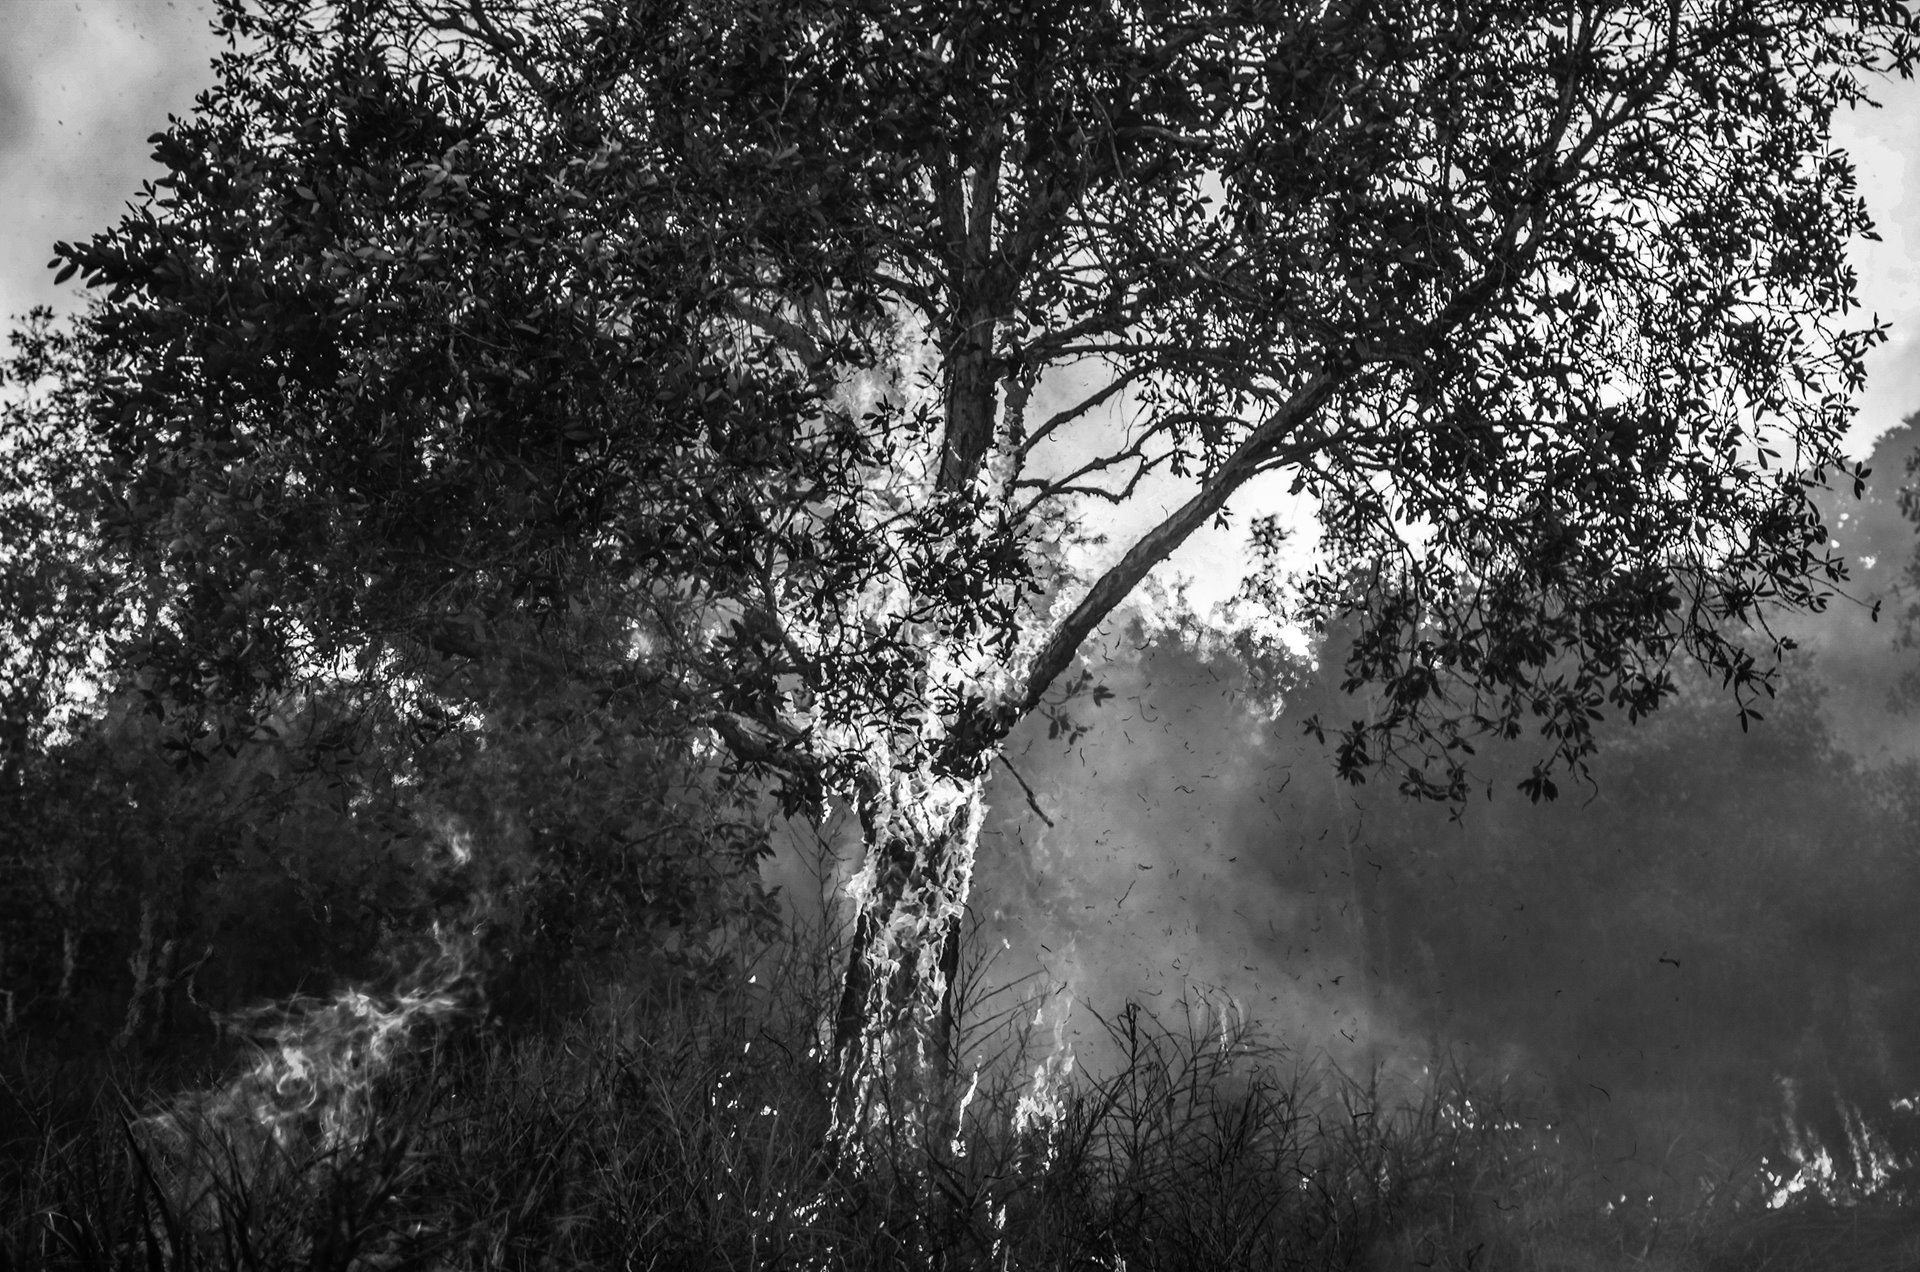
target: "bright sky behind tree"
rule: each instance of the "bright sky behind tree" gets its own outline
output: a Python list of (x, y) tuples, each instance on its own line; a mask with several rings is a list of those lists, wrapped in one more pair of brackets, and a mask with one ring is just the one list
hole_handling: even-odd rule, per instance
[[(78, 286), (56, 287), (46, 266), (55, 240), (82, 238), (110, 225), (143, 182), (156, 173), (145, 138), (164, 127), (169, 113), (184, 113), (212, 76), (207, 65), (219, 46), (209, 28), (210, 5), (197, 0), (0, 0), (9, 39), (0, 42), (0, 317), (12, 318), (41, 303), (68, 310), (78, 304)], [(1892, 322), (1892, 338), (1869, 358), (1869, 382), (1849, 447), (1857, 458), (1870, 454), (1875, 440), (1920, 408), (1920, 274), (1912, 258), (1920, 243), (1920, 83), (1891, 81), (1877, 93), (1885, 108), (1843, 118), (1839, 140), (1853, 155), (1883, 242), (1856, 245), (1862, 307)], [(1194, 600), (1203, 608), (1232, 590), (1242, 528), (1200, 533), (1172, 561), (1175, 571), (1195, 579)], [(1243, 517), (1260, 501), (1261, 490), (1250, 488), (1236, 506)], [(1142, 503), (1139, 518), (1164, 511)]]

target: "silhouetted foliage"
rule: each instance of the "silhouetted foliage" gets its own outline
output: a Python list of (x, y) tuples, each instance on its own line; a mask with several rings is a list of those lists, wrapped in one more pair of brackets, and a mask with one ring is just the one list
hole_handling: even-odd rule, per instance
[[(1864, 75), (1910, 64), (1908, 10), (1885, 0), (1760, 0), (1731, 7), (1629, 2), (1100, 4), (534, 3), (224, 0), (217, 84), (153, 142), (163, 176), (117, 227), (57, 251), (63, 271), (98, 289), (53, 398), (17, 417), (58, 423), (90, 461), (62, 498), (107, 564), (110, 649), (195, 750), (245, 744), (276, 695), (347, 664), (393, 687), (457, 664), (511, 669), (529, 624), (577, 620), (595, 632), (581, 691), (612, 703), (637, 678), (666, 735), (774, 784), (793, 812), (836, 798), (859, 809), (868, 853), (839, 1044), (896, 1022), (913, 993), (940, 995), (971, 870), (983, 774), (1011, 727), (1046, 704), (1083, 644), (1163, 559), (1264, 473), (1318, 504), (1317, 564), (1288, 579), (1276, 521), (1256, 521), (1252, 600), (1311, 626), (1350, 623), (1346, 685), (1378, 685), (1373, 711), (1334, 732), (1348, 778), (1385, 765), (1410, 792), (1460, 800), (1477, 739), (1534, 734), (1544, 754), (1519, 782), (1537, 800), (1585, 763), (1604, 712), (1639, 718), (1670, 695), (1673, 658), (1701, 660), (1744, 705), (1768, 688), (1782, 641), (1735, 639), (1769, 607), (1819, 609), (1843, 573), (1810, 492), (1861, 480), (1839, 445), (1877, 328), (1850, 328), (1849, 240), (1871, 229), (1830, 119), (1865, 95)], [(1060, 545), (1090, 506), (1136, 505), (1163, 479), (1172, 509), (1085, 580)]]

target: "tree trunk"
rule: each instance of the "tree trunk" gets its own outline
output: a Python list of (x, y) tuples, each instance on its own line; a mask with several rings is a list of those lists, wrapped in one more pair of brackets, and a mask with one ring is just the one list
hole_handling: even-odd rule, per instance
[(1388, 959), (1387, 926), (1381, 900), (1381, 865), (1372, 858), (1376, 851), (1366, 841), (1363, 821), (1349, 827), (1343, 814), (1353, 906), (1361, 1004), (1364, 1015), (1360, 1028), (1365, 1031), (1364, 1062), (1370, 1074), (1382, 1057), (1379, 1023), (1385, 1011), (1385, 981)]
[(980, 469), (994, 434), (999, 379), (993, 362), (991, 343), (998, 315), (989, 312), (968, 315), (968, 329), (960, 333), (958, 346), (949, 354), (945, 435), (939, 480), (940, 490), (959, 493), (971, 485)]
[(79, 957), (79, 934), (73, 921), (69, 920), (61, 926), (61, 972), (55, 994), (55, 1001), (63, 1007), (72, 1004)]
[(156, 905), (151, 894), (141, 900), (138, 943), (127, 961), (134, 982), (128, 998), (123, 1026), (111, 1043), (114, 1051), (126, 1051), (145, 1031), (148, 1001), (155, 963)]
[(150, 894), (142, 900), (139, 942), (128, 963), (134, 980), (122, 1028), (110, 1044), (116, 1052), (151, 1043), (166, 1021), (168, 1000), (177, 965), (178, 941), (174, 935), (159, 941), (159, 906)]
[(842, 1083), (835, 1117), (844, 1130), (864, 1124), (882, 1084), (947, 1076), (952, 1067), (961, 920), (969, 891), (982, 810), (982, 779), (953, 779), (923, 771), (873, 784), (860, 812), (866, 849), (864, 867), (848, 889), (858, 905), (845, 983), (834, 1022), (834, 1051)]

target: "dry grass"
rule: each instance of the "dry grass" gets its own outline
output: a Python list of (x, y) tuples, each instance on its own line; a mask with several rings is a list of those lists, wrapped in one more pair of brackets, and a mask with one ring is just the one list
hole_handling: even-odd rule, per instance
[(129, 1125), (151, 1100), (74, 1099), (77, 1084), (12, 1057), (0, 1106), (0, 1268), (257, 1269), (867, 1269), (1392, 1270), (1762, 1272), (1920, 1267), (1920, 1225), (1901, 1210), (1804, 1206), (1778, 1213), (1756, 1210), (1754, 1178), (1740, 1171), (1698, 1175), (1655, 1205), (1623, 1206), (1568, 1137), (1456, 1075), (1409, 1085), (1301, 1066), (1242, 1023), (1199, 1007), (1164, 1020), (1130, 1007), (1106, 1022), (1120, 1061), (1101, 1077), (1050, 1070), (1017, 1025), (1031, 1013), (984, 1014), (965, 1054), (986, 1058), (946, 1081), (881, 1088), (858, 1151), (831, 1152), (832, 1075), (814, 1033), (825, 982), (816, 962), (794, 964), (736, 992), (692, 998), (609, 996), (587, 1020), (543, 1037), (440, 1037), (397, 1062), (368, 1094), (367, 1119), (332, 1135), (295, 1123), (268, 1137), (188, 1117)]

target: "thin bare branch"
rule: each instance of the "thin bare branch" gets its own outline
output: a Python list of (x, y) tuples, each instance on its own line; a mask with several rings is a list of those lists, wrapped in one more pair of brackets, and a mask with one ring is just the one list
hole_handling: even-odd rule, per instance
[(1034, 813), (1050, 829), (1055, 826), (1054, 820), (1042, 809), (1032, 788), (1003, 751), (995, 756), (1012, 776), (1023, 792), (1029, 807)]
[[(1174, 453), (1170, 450), (1149, 458), (1140, 447), (1130, 447), (1127, 451), (1098, 458), (1072, 473), (1053, 479), (1029, 479), (1016, 484), (1019, 488), (1035, 490), (1035, 494), (1018, 509), (1014, 519), (1023, 520), (1044, 502), (1075, 494), (1085, 495), (1118, 505), (1132, 497), (1147, 475), (1173, 461)], [(1131, 459), (1135, 468), (1119, 490), (1079, 482), (1081, 478), (1119, 465)]]
[(1132, 368), (1108, 382), (1105, 386), (1077, 402), (1056, 412), (1030, 434), (1018, 450), (1022, 458), (1054, 432), (1100, 406), (1143, 377), (1144, 371), (1140, 368)]

